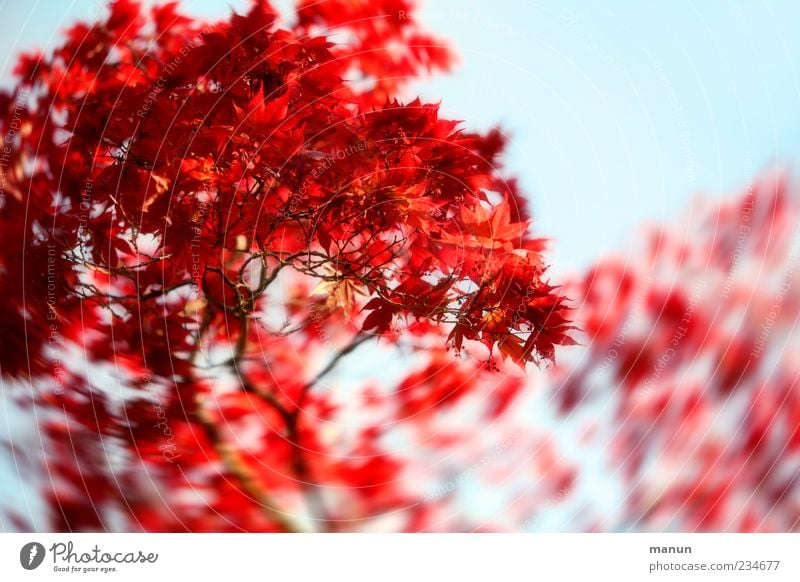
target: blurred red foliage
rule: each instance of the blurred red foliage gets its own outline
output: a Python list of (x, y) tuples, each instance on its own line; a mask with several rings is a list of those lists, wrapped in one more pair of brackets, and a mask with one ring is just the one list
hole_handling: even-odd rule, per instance
[(637, 254), (605, 258), (567, 289), (575, 299), (577, 324), (585, 331), (586, 349), (572, 354), (547, 376), (564, 418), (579, 414), (592, 419), (587, 433), (607, 454), (606, 471), (619, 477), (624, 496), (617, 515), (600, 528), (691, 531), (795, 531), (800, 525), (800, 375), (798, 319), (800, 312), (799, 276), (800, 239), (796, 230), (800, 215), (800, 191), (783, 175), (760, 179), (745, 194), (723, 201), (697, 201), (681, 223), (645, 231)]

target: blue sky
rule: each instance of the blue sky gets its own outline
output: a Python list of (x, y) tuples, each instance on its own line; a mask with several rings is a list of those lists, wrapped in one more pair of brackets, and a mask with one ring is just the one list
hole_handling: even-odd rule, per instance
[(745, 186), (754, 175), (796, 160), (800, 151), (800, 88), (796, 63), (800, 50), (800, 37), (796, 33), (800, 2), (547, 2), (463, 0), (459, 2), (427, 2), (424, 20), (453, 39), (462, 54), (463, 66), (455, 76), (426, 85), (426, 95), (443, 97), (446, 110), (473, 123), (489, 125), (498, 119), (513, 137), (508, 159), (510, 168), (520, 175), (531, 198), (540, 233), (555, 236), (553, 264), (561, 272), (585, 266), (602, 252), (635, 244), (634, 229), (643, 221), (671, 220), (686, 207), (696, 192), (722, 196)]

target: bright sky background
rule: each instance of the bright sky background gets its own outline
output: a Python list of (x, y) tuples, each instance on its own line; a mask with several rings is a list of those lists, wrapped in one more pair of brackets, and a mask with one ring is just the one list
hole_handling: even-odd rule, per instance
[[(690, 205), (693, 194), (725, 195), (745, 186), (754, 175), (779, 169), (800, 160), (800, 80), (796, 63), (800, 54), (800, 1), (651, 1), (619, 0), (611, 7), (601, 1), (429, 0), (422, 11), (423, 22), (456, 45), (463, 61), (454, 75), (419, 84), (423, 98), (439, 101), (448, 116), (466, 120), (468, 127), (487, 128), (499, 122), (512, 136), (507, 163), (529, 193), (538, 233), (555, 238), (551, 259), (557, 274), (581, 269), (612, 249), (625, 253), (636, 245), (635, 228), (644, 221), (670, 221)], [(101, 13), (102, 2), (95, 0), (0, 0), (3, 28), (0, 38), (0, 80), (8, 80), (12, 56), (20, 48), (54, 46), (54, 33), (76, 19)], [(186, 0), (186, 11), (203, 16), (224, 15), (231, 5), (243, 10), (247, 1)], [(1, 492), (16, 500), (25, 495), (12, 467), (0, 466)], [(0, 399), (0, 442), (21, 428)]]
[(530, 194), (540, 233), (556, 237), (552, 262), (559, 271), (584, 266), (605, 251), (636, 244), (632, 232), (644, 220), (669, 220), (685, 209), (694, 193), (724, 194), (741, 187), (756, 173), (775, 170), (776, 163), (797, 158), (800, 151), (800, 84), (798, 74), (800, 2), (774, 2), (650, 2), (638, 0), (608, 2), (437, 0), (428, 2), (424, 20), (453, 38), (463, 57), (462, 69), (454, 77), (435, 81), (425, 93), (443, 98), (447, 110), (471, 123), (490, 124), (499, 120), (514, 136), (508, 160)]

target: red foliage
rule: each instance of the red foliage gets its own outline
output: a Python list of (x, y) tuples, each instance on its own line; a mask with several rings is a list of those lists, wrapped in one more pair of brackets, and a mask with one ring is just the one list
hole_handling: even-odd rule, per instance
[[(345, 529), (418, 502), (399, 482), (403, 466), (372, 426), (346, 435), (331, 429), (341, 406), (319, 383), (337, 361), (377, 336), (394, 344), (410, 340), (435, 354), (435, 368), (466, 366), (461, 374), (420, 384), (413, 377), (378, 400), (401, 403), (386, 422), (422, 422), (406, 415), (431, 406), (440, 407), (480, 388), (469, 375), (488, 373), (439, 351), (447, 341), (459, 352), (478, 344), (519, 364), (553, 359), (555, 345), (570, 343), (562, 296), (543, 280), (542, 241), (530, 236), (528, 217), (515, 186), (498, 171), (503, 142), (499, 132), (472, 133), (439, 116), (437, 105), (398, 101), (410, 78), (451, 65), (452, 53), (418, 27), (408, 0), (301, 2), (295, 24), (284, 29), (267, 1), (255, 1), (248, 13), (208, 24), (180, 14), (173, 3), (143, 13), (132, 0), (116, 0), (104, 22), (75, 24), (53, 54), (22, 57), (13, 91), (0, 94), (0, 126), (4, 137), (0, 245), (1, 371), (36, 385), (37, 405), (56, 412), (46, 432), (62, 448), (47, 463), (56, 486), (48, 494), (57, 529), (98, 529), (112, 514), (123, 517), (114, 527), (151, 530), (226, 530)], [(507, 380), (489, 416), (507, 409), (520, 384)], [(420, 505), (406, 516), (419, 530), (428, 509)]]

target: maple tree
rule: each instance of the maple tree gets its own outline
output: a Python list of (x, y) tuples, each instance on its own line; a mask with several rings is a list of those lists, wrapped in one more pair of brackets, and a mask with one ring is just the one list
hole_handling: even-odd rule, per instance
[[(436, 415), (472, 395), (490, 420), (506, 412), (525, 382), (519, 366), (553, 360), (555, 346), (572, 343), (564, 297), (547, 281), (543, 239), (530, 235), (530, 218), (515, 182), (503, 176), (500, 159), (505, 141), (499, 129), (477, 134), (439, 116), (439, 106), (404, 97), (410, 79), (452, 65), (452, 51), (418, 26), (409, 0), (300, 2), (292, 23), (285, 23), (266, 1), (254, 1), (248, 12), (214, 23), (183, 16), (173, 2), (144, 12), (133, 0), (117, 0), (102, 21), (75, 24), (52, 54), (27, 54), (18, 61), (15, 87), (0, 94), (3, 178), (0, 211), (0, 320), (3, 330), (0, 369), (5, 377), (20, 380), (19, 401), (34, 408), (45, 447), (49, 528), (63, 530), (115, 529), (288, 531), (365, 529), (382, 519), (400, 519), (391, 529), (436, 529), (436, 501), (423, 502), (406, 485), (410, 451), (391, 446), (387, 434), (410, 431), (440, 447), (455, 438), (433, 430)], [(405, 351), (411, 365), (380, 386), (349, 381), (326, 384), (338, 365), (382, 346)]]

